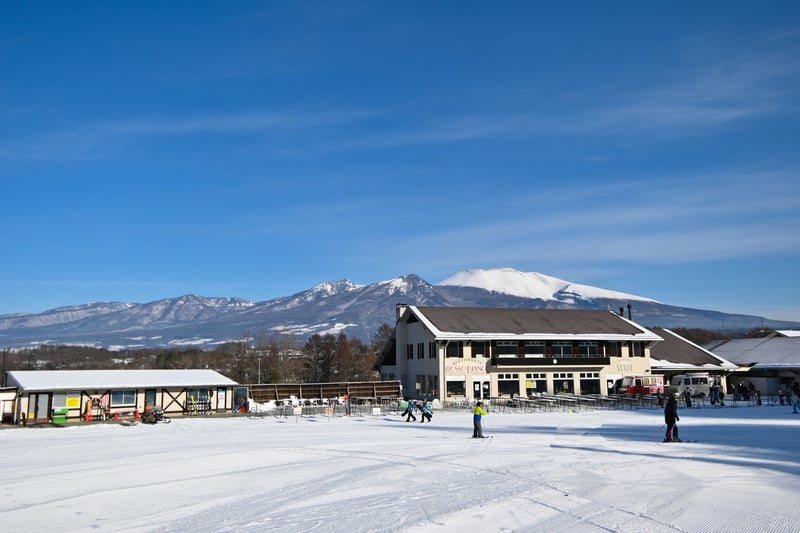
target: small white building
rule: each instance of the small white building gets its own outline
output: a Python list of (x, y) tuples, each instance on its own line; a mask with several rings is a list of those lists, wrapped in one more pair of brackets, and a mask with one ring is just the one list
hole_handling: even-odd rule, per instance
[(616, 380), (630, 374), (646, 374), (650, 372), (650, 348), (663, 338), (617, 313), (600, 310), (425, 307), (400, 304), (397, 308), (395, 335), (383, 353), (380, 368), (383, 379), (401, 379), (405, 396), (413, 397), (478, 400), (501, 396), (527, 396), (539, 393), (554, 394), (607, 394)]
[(215, 371), (206, 369), (188, 369), (184, 370), (95, 370), (7, 371), (7, 386), (16, 388), (14, 423), (33, 423), (82, 419), (86, 420), (107, 419), (116, 416), (129, 416), (144, 412), (149, 407), (161, 407), (165, 414), (193, 414), (226, 411), (232, 408), (232, 389), (237, 383)]

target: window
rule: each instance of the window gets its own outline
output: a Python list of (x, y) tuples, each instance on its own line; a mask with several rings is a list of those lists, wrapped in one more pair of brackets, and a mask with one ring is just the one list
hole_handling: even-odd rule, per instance
[(533, 393), (547, 393), (547, 373), (525, 373), (526, 385), (526, 393), (529, 395)]
[(578, 342), (578, 352), (580, 356), (587, 357), (597, 357), (599, 354), (599, 344), (596, 342)]
[(136, 390), (115, 390), (111, 392), (111, 400), (110, 407), (134, 406), (136, 403)]
[(413, 345), (411, 344), (407, 344), (406, 353), (407, 360), (409, 360), (413, 359)]
[(208, 401), (209, 396), (209, 392), (208, 388), (187, 388), (187, 396), (190, 401), (197, 401), (204, 402)]
[(541, 341), (525, 341), (525, 357), (541, 358), (545, 357), (546, 351), (546, 346), (545, 342)]
[(428, 375), (428, 387), (427, 389), (428, 393), (434, 396), (438, 396), (438, 375)]
[(447, 344), (446, 357), (454, 357), (458, 358), (463, 356), (463, 346), (461, 342), (451, 342)]
[(630, 342), (630, 348), (631, 352), (630, 353), (632, 357), (644, 357), (644, 352), (643, 348), (642, 343), (638, 342)]
[(606, 355), (609, 357), (621, 357), (621, 346), (620, 342), (611, 341), (606, 343)]
[(580, 374), (580, 394), (600, 394), (600, 376), (599, 372), (584, 372)]
[(556, 394), (561, 393), (573, 394), (574, 390), (573, 373), (569, 372), (564, 372), (560, 373), (554, 373), (554, 388)]
[(416, 392), (418, 395), (426, 393), (425, 387), (426, 383), (426, 375), (416, 375), (415, 388)]
[(418, 343), (417, 346), (417, 359), (423, 359), (424, 357), (424, 350), (425, 344), (423, 343)]
[(519, 375), (515, 373), (502, 373), (498, 375), (498, 393), (500, 394), (519, 395)]
[(456, 381), (450, 381), (448, 380), (446, 385), (447, 387), (447, 397), (458, 396), (466, 396), (466, 388), (464, 380)]
[(517, 356), (517, 349), (518, 345), (517, 341), (497, 341), (497, 355), (502, 357), (503, 356)]
[(573, 352), (572, 353), (573, 347), (571, 342), (557, 341), (552, 343), (552, 355), (555, 357), (571, 357)]
[(67, 394), (63, 392), (55, 392), (53, 394), (52, 405), (53, 409), (61, 409), (67, 407)]
[(428, 357), (433, 359), (437, 358), (438, 355), (436, 351), (436, 347), (435, 342), (429, 342), (428, 345)]
[(479, 358), (482, 357), (488, 357), (487, 343), (482, 341), (476, 342), (473, 341), (471, 344), (473, 357)]

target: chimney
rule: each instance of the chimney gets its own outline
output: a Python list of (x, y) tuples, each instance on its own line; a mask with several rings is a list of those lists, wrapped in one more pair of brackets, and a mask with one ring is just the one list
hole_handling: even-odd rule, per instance
[(407, 307), (407, 304), (403, 303), (400, 303), (396, 304), (396, 322), (399, 322), (400, 319)]
[(629, 302), (627, 305), (628, 315), (628, 319), (631, 320), (632, 320), (632, 316), (631, 309), (632, 311), (632, 306)]
[(619, 310), (619, 315), (623, 317), (624, 317), (624, 307), (620, 307)]

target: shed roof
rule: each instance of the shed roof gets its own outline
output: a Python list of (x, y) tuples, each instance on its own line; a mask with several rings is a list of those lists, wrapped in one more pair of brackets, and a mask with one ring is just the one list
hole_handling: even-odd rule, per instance
[(659, 336), (641, 326), (613, 312), (602, 310), (491, 308), (439, 307), (421, 307), (409, 306), (410, 311), (429, 328), (436, 338), (479, 338), (486, 337), (499, 338), (508, 337), (538, 339), (607, 339), (656, 341), (661, 340)]
[(182, 370), (94, 370), (8, 371), (9, 383), (16, 383), (22, 391), (46, 391), (100, 389), (187, 387), (222, 386), (236, 385), (234, 381), (213, 370), (205, 369), (186, 369)]
[(656, 343), (651, 349), (651, 367), (658, 369), (679, 369), (732, 370), (738, 367), (734, 364), (666, 328), (653, 328), (654, 332), (663, 338), (663, 342)]

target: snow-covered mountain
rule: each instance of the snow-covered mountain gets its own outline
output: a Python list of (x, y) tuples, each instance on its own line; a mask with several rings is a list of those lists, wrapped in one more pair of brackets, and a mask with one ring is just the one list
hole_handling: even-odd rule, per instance
[(212, 298), (188, 295), (141, 304), (112, 302), (94, 303), (55, 309), (37, 314), (0, 315), (0, 347), (27, 347), (42, 344), (77, 344), (120, 349), (190, 345), (212, 347), (222, 342), (254, 339), (271, 335), (296, 335), (304, 339), (311, 335), (344, 332), (367, 343), (383, 323), (394, 324), (396, 303), (432, 306), (602, 309), (617, 312), (626, 308), (635, 321), (645, 326), (690, 327), (713, 329), (747, 329), (756, 327), (799, 328), (800, 324), (745, 315), (735, 315), (668, 305), (649, 298), (573, 283), (534, 272), (520, 272), (512, 269), (462, 270), (436, 286), (413, 274), (361, 286), (348, 280), (323, 283), (300, 293), (263, 302), (254, 302), (237, 298)]
[(510, 268), (498, 268), (496, 269), (470, 269), (461, 271), (439, 283), (439, 285), (448, 286), (474, 287), (519, 297), (573, 303), (577, 300), (611, 299), (616, 300), (657, 302), (653, 299), (585, 285), (577, 284), (535, 272), (523, 272)]

